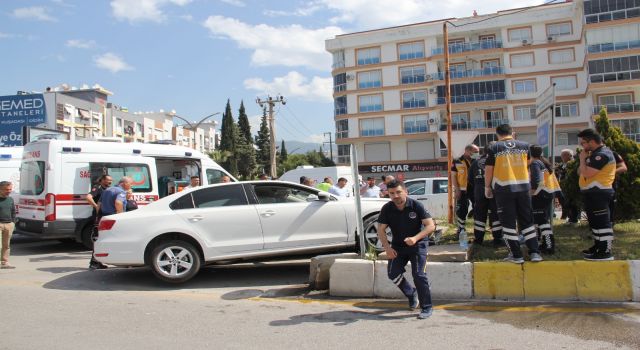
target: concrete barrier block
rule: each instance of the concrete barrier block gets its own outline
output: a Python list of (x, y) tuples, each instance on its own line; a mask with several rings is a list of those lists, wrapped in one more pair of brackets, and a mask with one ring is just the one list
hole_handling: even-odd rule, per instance
[(323, 290), (329, 288), (330, 269), (336, 259), (356, 259), (360, 256), (355, 253), (345, 253), (341, 254), (332, 254), (316, 256), (311, 258), (310, 263), (309, 284), (312, 289)]
[(374, 288), (374, 262), (369, 260), (351, 259), (336, 259), (330, 269), (330, 295), (335, 296), (360, 297), (372, 297)]
[(578, 298), (579, 300), (600, 301), (630, 301), (633, 297), (630, 269), (628, 261), (609, 261), (601, 262), (579, 261), (574, 261), (574, 269), (576, 281)]
[(447, 245), (440, 245), (430, 246), (428, 249), (428, 262), (462, 262), (467, 261), (468, 255), (466, 250), (462, 250), (458, 244), (451, 244)]
[[(374, 296), (384, 298), (389, 298), (398, 299), (405, 298), (404, 294), (400, 290), (388, 277), (387, 272), (388, 260), (379, 260), (375, 262), (374, 281)], [(412, 281), (411, 270), (411, 265), (409, 262), (405, 269), (404, 277), (410, 281)]]
[(522, 265), (503, 262), (478, 262), (473, 264), (473, 275), (474, 297), (482, 299), (511, 299), (520, 300), (524, 299), (523, 273), (523, 269)]
[(574, 265), (572, 261), (544, 261), (546, 262), (532, 263), (528, 262), (524, 264), (524, 297), (528, 300), (577, 300), (578, 296), (574, 271)]
[(630, 273), (632, 285), (633, 295), (633, 301), (640, 302), (640, 260), (633, 260), (629, 261), (630, 267)]
[(473, 297), (473, 264), (469, 262), (460, 263), (456, 262), (427, 262), (427, 273), (431, 289), (433, 299), (469, 299)]

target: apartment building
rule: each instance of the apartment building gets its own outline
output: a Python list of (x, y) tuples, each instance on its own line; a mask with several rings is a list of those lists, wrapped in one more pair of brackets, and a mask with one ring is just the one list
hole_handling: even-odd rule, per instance
[[(349, 143), (357, 148), (360, 171), (366, 174), (389, 173), (408, 178), (445, 175), (447, 170), (446, 119), (444, 92), (444, 44), (450, 52), (450, 65), (452, 116), (452, 153), (454, 157), (461, 156), (465, 145), (472, 142), (482, 147), (494, 138), (496, 125), (507, 123), (512, 124), (518, 138), (532, 143), (536, 142), (536, 97), (555, 83), (556, 155), (562, 148), (577, 148), (577, 132), (592, 125), (592, 117), (601, 104), (607, 105), (611, 118), (622, 126), (628, 135), (637, 137), (638, 121), (632, 117), (640, 105), (635, 105), (634, 68), (640, 73), (637, 62), (640, 16), (634, 2), (597, 0), (567, 2), (524, 9), (514, 9), (486, 15), (448, 20), (448, 43), (443, 43), (442, 20), (340, 35), (326, 41), (326, 50), (333, 54), (334, 112), (339, 164), (349, 163)], [(633, 7), (618, 9), (620, 3)], [(610, 18), (602, 16), (605, 8)], [(618, 42), (612, 38), (625, 38)]]

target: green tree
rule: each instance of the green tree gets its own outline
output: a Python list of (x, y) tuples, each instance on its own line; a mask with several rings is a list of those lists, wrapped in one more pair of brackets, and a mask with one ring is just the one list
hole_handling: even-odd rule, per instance
[(233, 119), (230, 103), (228, 99), (222, 119), (221, 132), (221, 137), (219, 149), (222, 151), (227, 151), (231, 153), (227, 159), (227, 161), (222, 163), (221, 165), (234, 176), (238, 176), (237, 160), (235, 153), (238, 140), (238, 133), (236, 130), (236, 126)]
[(208, 154), (210, 158), (212, 158), (216, 163), (220, 164), (224, 164), (228, 159), (231, 155), (231, 152), (227, 151), (218, 150), (214, 150)]
[(267, 117), (266, 106), (263, 109), (263, 115), (261, 121), (260, 128), (255, 139), (255, 144), (257, 148), (256, 157), (256, 161), (258, 166), (262, 168), (264, 173), (270, 173), (270, 131), (268, 126)]
[(237, 138), (236, 153), (238, 172), (241, 177), (246, 180), (252, 179), (256, 171), (256, 154), (248, 118), (242, 101), (239, 109), (238, 128), (237, 126), (238, 133)]
[(285, 172), (296, 168), (302, 165), (309, 165), (308, 159), (307, 159), (306, 155), (302, 154), (290, 154), (287, 158), (281, 165), (278, 170), (278, 175), (280, 176)]
[[(625, 137), (619, 128), (611, 125), (607, 115), (607, 110), (603, 107), (600, 112), (598, 117), (595, 122), (596, 129), (601, 135), (605, 144), (623, 158), (627, 166), (628, 170), (625, 174), (618, 175), (618, 186), (616, 192), (617, 200), (615, 215), (615, 220), (635, 219), (640, 217), (640, 179), (637, 174), (640, 174), (640, 148), (637, 143)], [(578, 174), (579, 160), (577, 159), (568, 164), (566, 177), (561, 183), (564, 195), (571, 203), (575, 203), (582, 207), (582, 199), (580, 195)], [(578, 148), (577, 152), (582, 151)]]
[(280, 163), (284, 163), (284, 161), (286, 161), (288, 154), (285, 146), (285, 142), (282, 138), (281, 145), (279, 152), (279, 159)]

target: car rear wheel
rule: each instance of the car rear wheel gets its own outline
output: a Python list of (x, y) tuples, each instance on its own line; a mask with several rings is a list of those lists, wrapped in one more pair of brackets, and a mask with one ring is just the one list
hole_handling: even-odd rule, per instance
[[(385, 251), (381, 243), (378, 238), (377, 231), (377, 224), (378, 214), (369, 217), (365, 219), (363, 223), (363, 227), (365, 235), (365, 240), (368, 246), (373, 247), (379, 252)], [(387, 239), (390, 244), (392, 239), (391, 230), (387, 227), (386, 231)]]
[(157, 245), (153, 250), (149, 258), (148, 262), (154, 274), (160, 279), (166, 282), (175, 283), (183, 283), (194, 277), (199, 271), (201, 264), (201, 258), (198, 250), (190, 243), (178, 240), (162, 242)]

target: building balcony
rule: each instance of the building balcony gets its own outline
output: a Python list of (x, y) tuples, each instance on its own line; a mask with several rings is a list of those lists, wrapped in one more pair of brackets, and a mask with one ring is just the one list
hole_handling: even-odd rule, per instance
[[(591, 13), (585, 15), (585, 23), (590, 24), (615, 20), (621, 20), (623, 19), (640, 17), (640, 7), (630, 7), (632, 8), (623, 9), (616, 11), (603, 12)], [(584, 12), (590, 12), (589, 10)]]
[[(505, 124), (510, 124), (509, 119), (504, 118), (502, 119), (478, 120), (473, 120), (467, 121), (463, 120), (452, 123), (452, 130), (459, 130), (482, 129), (491, 129), (495, 128), (500, 125)], [(440, 127), (440, 131), (447, 131), (447, 123), (441, 123)]]
[[(497, 92), (495, 93), (489, 93), (468, 95), (451, 96), (451, 103), (457, 104), (458, 103), (471, 103), (489, 101), (502, 100), (506, 99), (506, 92)], [(447, 100), (443, 97), (437, 97), (437, 104), (445, 104)]]
[[(604, 105), (608, 113), (625, 113), (640, 112), (640, 104), (632, 103), (626, 103), (622, 104), (616, 104)], [(593, 107), (593, 115), (599, 114), (601, 109), (603, 106), (598, 105)]]
[(346, 106), (344, 107), (336, 107), (334, 110), (335, 116), (340, 115), (347, 114), (347, 108)]
[(621, 81), (632, 80), (636, 80), (640, 79), (640, 70), (631, 70), (633, 71), (614, 72), (608, 73), (604, 73), (590, 74), (589, 79), (590, 83), (603, 83)]
[(627, 41), (612, 43), (606, 43), (590, 45), (588, 47), (588, 53), (597, 53), (617, 51), (622, 51), (624, 50), (640, 48), (640, 40), (633, 40), (631, 41)]
[[(453, 79), (470, 78), (491, 76), (504, 74), (504, 67), (491, 67), (487, 68), (473, 70), (459, 71), (450, 71), (450, 78)], [(437, 72), (439, 73), (432, 74), (433, 78), (439, 80), (444, 80), (445, 76), (445, 72)]]
[[(477, 51), (491, 49), (502, 48), (502, 40), (484, 40), (477, 42), (461, 43), (457, 43), (448, 45), (448, 49), (450, 54), (466, 52)], [(439, 55), (444, 53), (443, 47), (439, 47), (435, 48), (432, 48), (432, 55)]]

